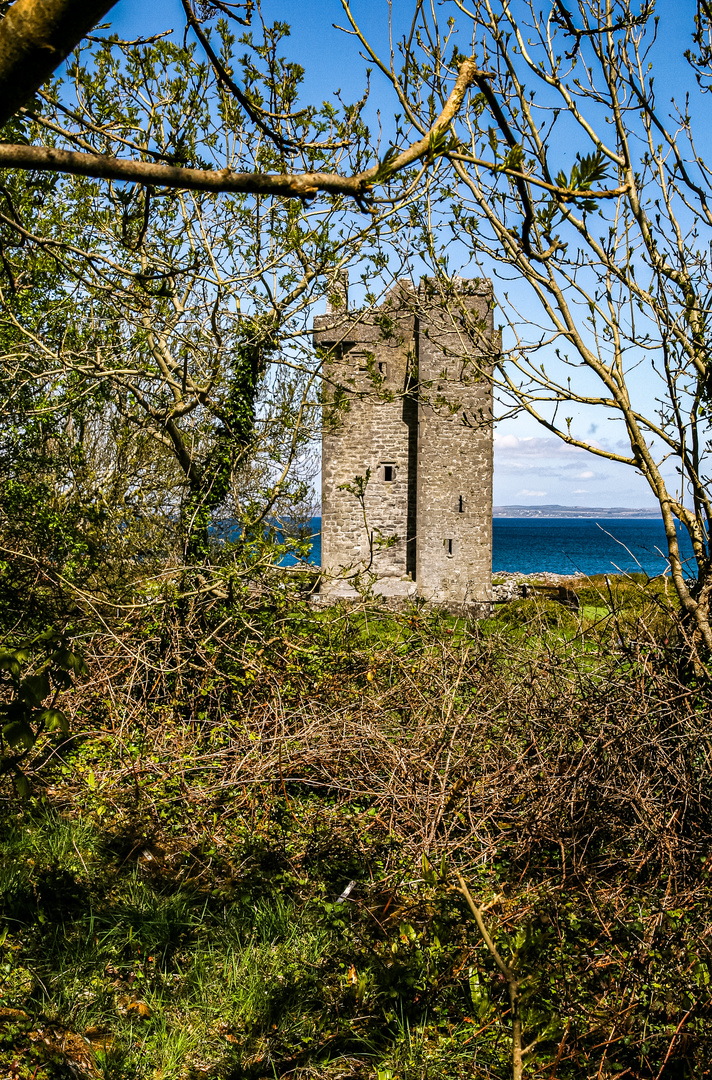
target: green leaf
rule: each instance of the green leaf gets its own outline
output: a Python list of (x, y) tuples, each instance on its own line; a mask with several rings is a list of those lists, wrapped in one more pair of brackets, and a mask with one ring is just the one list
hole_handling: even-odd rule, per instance
[(81, 654), (67, 649), (60, 649), (50, 655), (50, 661), (53, 666), (66, 671), (71, 671), (78, 675), (84, 675), (88, 674), (88, 668)]
[(7, 743), (12, 747), (19, 745), (24, 745), (28, 750), (32, 747), (36, 740), (35, 734), (29, 724), (23, 720), (14, 720), (4, 725), (3, 730), (3, 736)]
[(429, 885), (434, 886), (437, 884), (437, 877), (425, 853), (423, 852), (421, 861), (424, 881)]
[(22, 772), (16, 771), (13, 777), (14, 786), (19, 797), (25, 799), (29, 797), (31, 793), (31, 788), (28, 780)]
[(11, 675), (19, 675), (21, 668), (21, 660), (18, 656), (17, 652), (4, 652), (0, 653), (0, 669), (9, 671)]
[(77, 676), (87, 676), (89, 673), (89, 669), (82, 655), (77, 652), (73, 652), (69, 655), (72, 657), (72, 669)]
[(524, 152), (521, 145), (517, 144), (511, 147), (499, 166), (500, 169), (510, 169), (520, 171), (524, 157)]
[[(556, 185), (571, 191), (589, 192), (593, 185), (603, 183), (607, 178), (608, 163), (601, 151), (598, 150), (591, 154), (582, 156), (577, 153), (577, 159), (572, 169), (571, 176), (567, 181), (566, 175), (560, 171), (556, 176)], [(597, 207), (596, 199), (585, 199), (575, 200), (575, 204), (578, 208), (587, 212), (594, 212)]]
[(46, 671), (40, 673), (26, 676), (23, 680), (18, 689), (18, 696), (29, 704), (39, 706), (42, 702), (50, 693), (50, 687), (49, 678)]
[(64, 669), (54, 668), (52, 671), (53, 680), (56, 686), (65, 689), (73, 688), (72, 676), (70, 672)]
[(64, 734), (69, 734), (69, 725), (67, 717), (61, 710), (50, 708), (45, 708), (40, 711), (37, 716), (38, 721), (44, 724), (46, 731), (59, 730)]
[(391, 145), (388, 149), (382, 160), (380, 161), (377, 173), (374, 177), (372, 183), (381, 183), (388, 179), (393, 173), (392, 163), (398, 154), (397, 148)]
[(431, 132), (428, 143), (428, 157), (432, 159), (446, 152), (448, 145), (448, 136), (446, 130), (441, 130), (437, 132)]
[(572, 179), (576, 179), (576, 187), (583, 190), (591, 187), (594, 183), (598, 184), (603, 182), (606, 178), (608, 165), (600, 148), (595, 153), (581, 157), (577, 154), (577, 162), (572, 169)]

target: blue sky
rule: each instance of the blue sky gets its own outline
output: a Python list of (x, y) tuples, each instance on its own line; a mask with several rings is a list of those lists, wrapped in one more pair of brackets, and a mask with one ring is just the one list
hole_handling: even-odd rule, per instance
[[(566, 446), (527, 417), (520, 417), (501, 423), (495, 434), (495, 503), (608, 505), (649, 506), (654, 502), (643, 480), (631, 469)], [(293, 26), (288, 51), (306, 70), (304, 96), (319, 100), (330, 97), (337, 89), (353, 101), (362, 95), (367, 63), (359, 55), (359, 44), (331, 26), (346, 22), (339, 0), (314, 0), (298, 3), (294, 0), (263, 0), (263, 10), (266, 21), (281, 20)], [(682, 82), (691, 83), (683, 55), (689, 43), (695, 7), (694, 0), (659, 0), (660, 34), (664, 48), (657, 50), (655, 77), (659, 100), (670, 99)], [(181, 31), (185, 20), (179, 0), (120, 0), (107, 17), (114, 31), (125, 37), (147, 36), (171, 27)], [(353, 0), (352, 9), (362, 26), (383, 54), (388, 44), (388, 5), (386, 0)], [(625, 446), (620, 428), (605, 416), (579, 417), (589, 436), (601, 446), (613, 449)], [(380, 105), (385, 118), (393, 109), (393, 98), (382, 76), (376, 71), (372, 77), (371, 121)], [(394, 0), (392, 9), (395, 26), (412, 18), (412, 0)], [(637, 379), (635, 389), (645, 396), (644, 372)], [(574, 154), (561, 147), (562, 167)]]

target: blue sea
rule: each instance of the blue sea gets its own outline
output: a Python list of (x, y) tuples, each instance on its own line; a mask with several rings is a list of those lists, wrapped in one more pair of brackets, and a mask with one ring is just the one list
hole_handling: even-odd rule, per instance
[[(665, 572), (668, 563), (662, 553), (667, 549), (662, 519), (604, 519), (516, 518), (495, 518), (493, 522), (493, 571), (532, 573), (546, 571), (561, 574), (572, 574), (578, 571), (587, 574), (644, 572), (651, 576)], [(314, 537), (310, 561), (318, 566), (321, 561), (320, 518), (313, 518)], [(689, 558), (690, 573), (694, 573), (695, 567), (690, 544), (686, 534), (680, 534), (681, 551)]]

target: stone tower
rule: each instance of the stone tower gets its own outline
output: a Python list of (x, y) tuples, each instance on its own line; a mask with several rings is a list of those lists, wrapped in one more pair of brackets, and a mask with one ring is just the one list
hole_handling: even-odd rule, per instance
[(491, 610), (492, 502), (492, 388), (486, 373), (491, 366), (494, 341), (491, 283), (462, 280), (451, 297), (441, 297), (426, 279), (417, 292), (408, 282), (398, 282), (379, 308), (366, 313), (348, 310), (346, 290), (325, 316), (314, 319), (314, 343), (325, 350), (322, 446), (322, 601), (359, 595), (354, 588), (355, 574), (372, 583), (374, 591), (391, 600), (419, 597), (452, 611), (485, 614)]

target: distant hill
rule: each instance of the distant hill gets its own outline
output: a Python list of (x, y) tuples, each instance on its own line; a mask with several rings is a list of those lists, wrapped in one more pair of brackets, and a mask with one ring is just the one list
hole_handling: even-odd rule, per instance
[(512, 518), (572, 518), (605, 519), (628, 518), (652, 519), (661, 517), (659, 508), (594, 507), (565, 506), (556, 504), (533, 506), (519, 505), (497, 506), (493, 507), (493, 516), (499, 518), (503, 517)]

